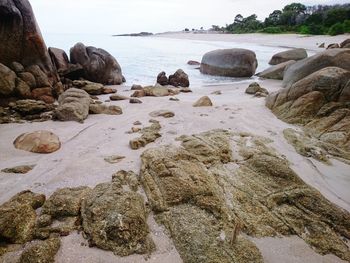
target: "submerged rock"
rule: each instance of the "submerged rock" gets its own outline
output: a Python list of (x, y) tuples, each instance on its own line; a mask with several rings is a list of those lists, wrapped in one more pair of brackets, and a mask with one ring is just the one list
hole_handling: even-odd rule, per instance
[(245, 49), (223, 49), (219, 50), (215, 50), (207, 53), (203, 56), (200, 68), (201, 73), (205, 74), (232, 77), (250, 77), (254, 75), (258, 64), (255, 53), (252, 51)]
[(17, 137), (13, 143), (15, 147), (16, 148), (22, 150), (31, 152), (36, 153), (51, 153), (56, 151), (60, 149), (61, 145), (60, 141), (58, 137), (58, 136), (51, 132), (47, 131), (37, 131), (29, 133), (25, 133)]
[(85, 234), (88, 236), (90, 244), (103, 249), (112, 251), (116, 254), (122, 256), (127, 256), (135, 253), (142, 254), (149, 253), (154, 250), (154, 244), (151, 238), (148, 236), (149, 230), (147, 223), (147, 213), (142, 196), (136, 193), (125, 191), (116, 183), (104, 183), (96, 186), (83, 202), (82, 207), (82, 223)]
[(130, 144), (131, 149), (135, 150), (145, 146), (150, 143), (155, 141), (157, 138), (161, 137), (161, 134), (159, 132), (161, 128), (160, 124), (157, 122), (156, 122), (151, 125), (151, 126), (143, 128), (140, 132), (141, 132), (142, 136), (138, 138), (133, 139), (129, 141), (129, 146)]

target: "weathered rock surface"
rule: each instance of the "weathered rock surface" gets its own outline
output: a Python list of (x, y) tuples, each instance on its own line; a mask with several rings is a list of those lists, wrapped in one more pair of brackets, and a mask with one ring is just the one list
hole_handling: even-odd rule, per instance
[(293, 49), (281, 52), (274, 55), (273, 56), (269, 62), (270, 65), (275, 65), (286, 62), (292, 60), (296, 61), (301, 60), (305, 58), (307, 58), (307, 54), (306, 50), (302, 48), (297, 48), (299, 49)]
[(64, 188), (56, 190), (51, 196), (47, 199), (42, 208), (42, 213), (50, 215), (55, 218), (70, 216), (78, 216), (80, 213), (81, 203), (92, 190), (88, 187), (77, 187), (75, 188)]
[(108, 85), (118, 85), (125, 82), (122, 72), (121, 68), (116, 59), (110, 54), (106, 51), (102, 49), (89, 46), (90, 47), (86, 47), (81, 43), (77, 43), (70, 51), (70, 55), (71, 63), (75, 64), (79, 64), (83, 66), (85, 74), (84, 75), (85, 79), (95, 82)]
[(315, 55), (305, 59), (297, 62), (289, 67), (284, 73), (283, 84), (284, 87), (287, 88), (291, 87), (294, 83), (315, 72), (326, 67), (338, 67), (342, 68), (346, 70), (350, 70), (350, 49), (331, 49), (318, 53)]
[(43, 204), (45, 200), (45, 196), (33, 193), (30, 191), (24, 191), (12, 197), (9, 201), (5, 203), (0, 206), (0, 239), (5, 241), (8, 243), (19, 244), (23, 244), (28, 241), (32, 240), (34, 232), (36, 218), (36, 214), (35, 210)]
[(245, 91), (245, 93), (254, 95), (258, 93), (266, 94), (267, 96), (268, 92), (265, 88), (263, 88), (256, 82), (252, 82), (254, 83), (251, 83)]
[(215, 50), (207, 53), (203, 56), (200, 68), (201, 73), (205, 74), (232, 77), (250, 77), (255, 74), (258, 63), (254, 52), (246, 49), (222, 49), (220, 50)]
[(350, 40), (350, 38), (347, 39), (340, 43), (340, 48), (349, 48)]
[(44, 73), (48, 76), (51, 84), (57, 83), (57, 75), (53, 67), (48, 51), (41, 34), (29, 1), (25, 0), (20, 1), (18, 0), (9, 0), (0, 2), (0, 23), (1, 27), (0, 34), (0, 43), (7, 43), (0, 46), (0, 62), (8, 66), (10, 66), (13, 61), (19, 62), (26, 67), (33, 65), (39, 66)]
[(28, 100), (18, 100), (9, 104), (9, 107), (23, 116), (39, 114), (45, 112), (52, 110), (53, 110), (54, 107), (42, 101), (32, 100), (26, 99)]
[(166, 228), (184, 262), (264, 262), (257, 248), (239, 232), (256, 237), (297, 235), (321, 254), (332, 253), (345, 260), (350, 260), (350, 251), (342, 237), (349, 236), (350, 223), (350, 214), (326, 200), (319, 192), (305, 184), (289, 167), (288, 162), (276, 153), (274, 149), (267, 146), (270, 140), (245, 133), (239, 134), (231, 134), (226, 131), (218, 130), (180, 138), (183, 147), (165, 146), (147, 150), (142, 154), (141, 181), (153, 211), (157, 213), (157, 218)]
[(297, 61), (293, 60), (290, 60), (285, 62), (284, 62), (270, 67), (263, 71), (257, 74), (256, 75), (262, 78), (272, 79), (283, 80), (284, 73), (286, 69), (287, 68), (292, 65)]
[(58, 99), (59, 105), (55, 111), (55, 116), (58, 120), (65, 121), (75, 121), (82, 122), (88, 117), (90, 102), (90, 98), (88, 93), (83, 90), (72, 88), (64, 92)]
[(21, 166), (17, 166), (9, 168), (2, 169), (1, 172), (7, 173), (24, 174), (25, 174), (32, 170), (35, 166), (36, 165), (19, 165)]
[(59, 71), (63, 71), (68, 69), (69, 67), (69, 59), (65, 51), (61, 49), (52, 47), (49, 47), (48, 51), (50, 55), (52, 61), (58, 72)]
[(16, 85), (16, 75), (11, 69), (0, 63), (0, 95), (2, 96), (6, 96), (10, 95), (14, 92)]
[(129, 103), (134, 104), (142, 104), (142, 101), (140, 99), (134, 98), (130, 98), (129, 101)]
[(270, 95), (267, 100), (266, 105), (281, 119), (287, 122), (305, 125), (305, 129), (312, 131), (314, 136), (324, 142), (330, 143), (346, 152), (350, 152), (350, 103), (350, 71), (341, 68), (333, 67), (329, 67), (320, 70), (293, 84), (291, 87)]
[(206, 107), (213, 106), (213, 104), (209, 97), (208, 96), (204, 96), (202, 97), (196, 101), (193, 105), (193, 107)]
[(55, 256), (59, 249), (61, 245), (61, 242), (59, 238), (51, 238), (44, 241), (36, 241), (32, 243), (27, 247), (25, 249), (21, 255), (20, 258), (19, 263), (54, 263), (55, 261)]
[(130, 140), (129, 145), (130, 145), (131, 149), (135, 150), (145, 146), (150, 143), (155, 141), (157, 138), (161, 137), (161, 134), (159, 132), (161, 128), (160, 124), (158, 122), (154, 122), (151, 126), (147, 127), (144, 128), (140, 131), (142, 135), (141, 137)]
[(104, 104), (90, 104), (89, 109), (89, 113), (92, 114), (100, 114), (115, 115), (119, 115), (123, 113), (121, 107), (114, 105), (110, 105), (108, 106)]
[(36, 153), (51, 153), (56, 151), (60, 149), (61, 145), (60, 141), (58, 137), (58, 136), (51, 132), (47, 131), (36, 131), (29, 133), (25, 133), (21, 135), (16, 138), (13, 144), (14, 144), (15, 148), (22, 150), (31, 152)]
[(147, 214), (145, 205), (142, 196), (134, 192), (125, 191), (116, 183), (106, 183), (97, 185), (82, 203), (82, 223), (85, 234), (88, 236), (90, 244), (106, 250), (112, 250), (116, 255), (125, 256), (135, 253), (141, 254), (150, 253), (154, 248), (153, 240), (148, 236), (149, 232), (147, 221)]
[(74, 88), (76, 88), (81, 89), (87, 92), (88, 94), (93, 95), (99, 95), (103, 94), (104, 87), (102, 84), (84, 80), (74, 80), (73, 83), (72, 82)]
[(115, 94), (113, 95), (112, 95), (108, 98), (112, 101), (117, 101), (130, 99), (131, 98), (122, 95)]
[(167, 110), (156, 110), (158, 111), (154, 111), (148, 114), (152, 117), (159, 117), (170, 118), (175, 116), (175, 113), (171, 111)]
[(163, 71), (159, 73), (157, 77), (157, 83), (163, 86), (168, 85), (169, 83), (168, 79), (165, 72)]
[(175, 87), (189, 87), (190, 84), (188, 76), (182, 69), (178, 69), (174, 74), (169, 76), (169, 85), (171, 85)]

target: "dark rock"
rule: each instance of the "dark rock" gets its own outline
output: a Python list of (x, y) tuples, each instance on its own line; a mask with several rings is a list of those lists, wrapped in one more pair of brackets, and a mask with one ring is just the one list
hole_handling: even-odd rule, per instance
[(299, 49), (293, 49), (281, 52), (274, 55), (273, 56), (270, 61), (269, 64), (271, 65), (275, 65), (286, 62), (292, 60), (296, 61), (301, 60), (307, 57), (307, 53), (306, 50), (302, 48), (297, 48)]
[(16, 85), (16, 73), (6, 66), (0, 63), (0, 96), (8, 96), (14, 93), (14, 92)]
[(201, 64), (200, 62), (191, 60), (187, 62), (188, 65), (197, 66)]
[(255, 52), (245, 49), (222, 49), (220, 50), (215, 50), (207, 53), (203, 56), (200, 69), (201, 73), (205, 74), (222, 76), (233, 77), (250, 77), (255, 74), (256, 69), (258, 64), (256, 58)]
[(169, 83), (168, 79), (165, 72), (163, 71), (164, 72), (160, 72), (157, 77), (157, 83), (163, 86), (168, 85)]
[(121, 68), (116, 59), (105, 50), (92, 47), (86, 47), (81, 43), (77, 43), (70, 51), (70, 55), (71, 63), (76, 64), (80, 64), (84, 68), (85, 74), (85, 78), (91, 81), (103, 84), (112, 85), (118, 85), (123, 83), (123, 79), (122, 72)]
[[(258, 93), (262, 93), (263, 94), (268, 95), (268, 91), (264, 88), (261, 87), (257, 82), (253, 82), (253, 84), (252, 82), (246, 90), (245, 93), (249, 94), (253, 94), (254, 95)], [(258, 94), (258, 96), (260, 95), (262, 94)]]
[(332, 49), (337, 48), (335, 49), (340, 48), (339, 44), (337, 43), (332, 43), (334, 44), (329, 44), (326, 49)]
[(348, 46), (350, 43), (350, 38), (347, 39), (340, 43), (340, 48), (344, 48), (348, 47)]
[(62, 78), (66, 78), (72, 80), (78, 80), (85, 77), (84, 73), (85, 74), (84, 68), (79, 64), (68, 64), (67, 69), (62, 69), (58, 71), (58, 72), (61, 77)]
[(83, 122), (88, 116), (89, 111), (90, 99), (89, 95), (86, 91), (74, 88), (71, 88), (64, 92), (58, 99), (59, 105), (55, 111), (55, 116), (58, 120), (65, 121), (74, 121)]
[(178, 69), (174, 74), (169, 76), (169, 85), (171, 85), (175, 87), (189, 87), (189, 85), (190, 85), (188, 76), (182, 69)]
[(131, 88), (131, 90), (142, 90), (143, 88), (141, 85), (133, 84)]
[(66, 70), (68, 69), (69, 59), (65, 51), (64, 50), (52, 47), (49, 47), (48, 51), (50, 55), (52, 61), (57, 70)]
[(134, 104), (140, 104), (143, 102), (140, 100), (135, 98), (131, 98), (129, 101), (129, 103)]
[(18, 73), (18, 77), (24, 81), (31, 89), (33, 89), (37, 87), (37, 85), (34, 75), (29, 72), (20, 72), (22, 73)]
[(23, 65), (19, 63), (14, 61), (15, 62), (12, 62), (10, 67), (16, 74), (24, 72), (25, 69), (24, 69)]

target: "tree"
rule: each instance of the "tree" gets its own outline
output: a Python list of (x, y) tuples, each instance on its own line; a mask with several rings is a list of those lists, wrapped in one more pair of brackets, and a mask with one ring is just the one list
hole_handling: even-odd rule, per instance
[(290, 26), (295, 26), (297, 23), (297, 21), (301, 22), (300, 16), (305, 15), (306, 10), (306, 6), (300, 3), (291, 3), (293, 4), (286, 5), (282, 10), (281, 20), (282, 24)]
[(276, 26), (281, 24), (281, 19), (282, 11), (280, 10), (275, 10), (269, 15), (270, 16), (266, 18), (264, 23), (266, 27), (267, 26)]

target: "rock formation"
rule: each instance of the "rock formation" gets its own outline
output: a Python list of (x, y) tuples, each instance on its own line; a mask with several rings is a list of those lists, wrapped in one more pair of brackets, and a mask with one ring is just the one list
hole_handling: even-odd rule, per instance
[(131, 149), (135, 150), (145, 146), (150, 143), (155, 141), (157, 138), (161, 137), (161, 134), (159, 132), (161, 128), (160, 124), (157, 122), (156, 122), (151, 125), (151, 126), (143, 128), (140, 132), (141, 132), (142, 136), (134, 139), (130, 140), (129, 144), (131, 148)]
[(102, 49), (89, 46), (88, 48), (81, 43), (77, 43), (70, 51), (70, 57), (71, 63), (75, 64), (79, 64), (83, 67), (85, 72), (84, 77), (88, 80), (99, 83), (103, 84), (112, 85), (118, 85), (125, 82), (122, 72), (121, 68), (116, 59), (110, 54), (106, 51)]
[(301, 60), (305, 58), (307, 58), (307, 54), (306, 50), (302, 48), (297, 48), (299, 49), (293, 49), (281, 52), (274, 55), (273, 56), (269, 62), (270, 65), (275, 65), (286, 62), (292, 60), (296, 61)]
[(231, 77), (250, 77), (255, 74), (258, 63), (254, 52), (246, 49), (223, 49), (219, 50), (215, 50), (207, 53), (203, 56), (200, 68), (201, 73), (205, 74), (222, 76)]
[(262, 78), (272, 79), (283, 80), (285, 70), (296, 62), (295, 60), (289, 60), (289, 61), (278, 64), (270, 67), (261, 72), (257, 73), (256, 75)]

